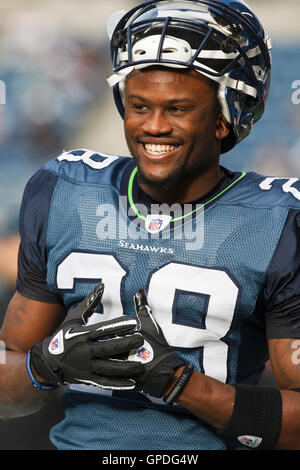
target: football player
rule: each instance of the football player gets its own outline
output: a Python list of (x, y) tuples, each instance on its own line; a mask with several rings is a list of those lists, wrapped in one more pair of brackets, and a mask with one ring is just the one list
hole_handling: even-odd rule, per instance
[[(67, 151), (45, 164), (26, 185), (20, 215), (21, 242), (16, 292), (8, 309), (0, 337), (7, 347), (7, 362), (1, 366), (0, 415), (5, 419), (35, 412), (47, 402), (57, 387), (67, 386), (63, 399), (66, 418), (51, 429), (50, 437), (57, 449), (182, 449), (203, 450), (250, 449), (300, 449), (300, 380), (299, 363), (300, 331), (299, 263), (300, 185), (298, 179), (268, 177), (250, 172), (230, 171), (220, 164), (220, 157), (245, 139), (264, 112), (269, 91), (271, 70), (271, 42), (253, 11), (242, 0), (148, 0), (128, 11), (117, 14), (109, 21), (113, 73), (109, 80), (118, 110), (123, 117), (127, 142), (133, 158), (110, 155), (85, 149)], [(269, 357), (279, 387), (264, 387), (257, 384)]]

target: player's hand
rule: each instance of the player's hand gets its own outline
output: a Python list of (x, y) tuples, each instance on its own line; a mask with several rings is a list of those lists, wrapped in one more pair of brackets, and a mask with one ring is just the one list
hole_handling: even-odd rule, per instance
[(144, 290), (140, 290), (134, 296), (134, 300), (135, 312), (140, 324), (140, 331), (144, 338), (144, 345), (134, 354), (129, 357), (132, 361), (140, 361), (144, 366), (144, 372), (136, 378), (140, 391), (147, 393), (155, 397), (161, 397), (176, 369), (186, 364), (172, 350), (168, 344), (160, 327), (155, 320), (148, 304), (146, 294)]
[(89, 317), (93, 314), (103, 295), (104, 285), (100, 284), (97, 288), (71, 311), (54, 335), (46, 339), (41, 343), (33, 346), (30, 352), (30, 364), (33, 371), (49, 385), (76, 383), (93, 385), (106, 389), (129, 390), (136, 388), (134, 378), (143, 371), (143, 365), (137, 362), (127, 361), (126, 358), (131, 350), (140, 347), (143, 343), (143, 337), (137, 330), (137, 323), (135, 319), (124, 316), (105, 322), (93, 324), (87, 324)]

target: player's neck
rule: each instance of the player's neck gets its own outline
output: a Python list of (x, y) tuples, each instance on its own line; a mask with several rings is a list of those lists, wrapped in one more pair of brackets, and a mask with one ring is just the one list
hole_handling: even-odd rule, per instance
[(163, 185), (155, 186), (139, 181), (139, 185), (143, 191), (153, 199), (162, 203), (166, 203), (170, 205), (176, 203), (185, 204), (197, 200), (212, 190), (219, 181), (222, 174), (221, 168), (218, 166), (208, 170), (196, 178), (191, 177), (185, 180), (183, 185), (178, 185), (171, 190), (165, 191)]

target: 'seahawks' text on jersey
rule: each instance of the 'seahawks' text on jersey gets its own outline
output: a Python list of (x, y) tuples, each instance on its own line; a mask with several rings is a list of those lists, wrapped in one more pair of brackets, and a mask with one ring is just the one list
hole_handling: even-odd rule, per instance
[[(31, 178), (25, 190), (20, 216), (21, 243), (17, 289), (27, 297), (45, 302), (62, 302), (69, 311), (101, 281), (105, 284), (103, 302), (90, 321), (107, 320), (123, 314), (134, 315), (132, 299), (135, 292), (141, 288), (148, 290), (149, 304), (169, 343), (184, 360), (192, 361), (196, 369), (222, 382), (257, 383), (268, 357), (267, 338), (300, 337), (299, 250), (297, 238), (300, 222), (300, 184), (297, 179), (270, 178), (254, 173), (232, 173), (225, 169), (218, 185), (205, 197), (186, 206), (175, 206), (171, 217), (164, 206), (151, 200), (139, 190), (135, 176), (136, 170), (132, 158), (106, 155), (86, 150), (78, 150), (65, 153), (49, 162)], [(95, 387), (71, 385), (63, 396), (65, 419), (51, 430), (51, 439), (58, 449), (179, 449), (226, 449), (226, 445), (212, 428), (177, 405), (167, 406), (162, 401), (137, 393), (105, 392)]]

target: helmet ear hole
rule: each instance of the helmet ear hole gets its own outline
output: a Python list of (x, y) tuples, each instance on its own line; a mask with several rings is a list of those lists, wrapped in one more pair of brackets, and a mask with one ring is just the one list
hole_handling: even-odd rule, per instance
[(249, 113), (253, 114), (253, 122), (257, 121), (262, 115), (264, 112), (265, 107), (264, 102), (261, 96), (258, 95), (255, 99), (254, 97), (247, 95), (242, 95), (240, 99), (240, 105), (242, 110), (248, 113)]
[(115, 48), (120, 48), (126, 45), (126, 37), (125, 39), (121, 31), (116, 31), (113, 36), (112, 38), (112, 42)]
[(239, 46), (238, 42), (231, 36), (230, 36), (224, 40), (221, 46), (224, 53), (228, 54), (236, 52), (238, 50)]

